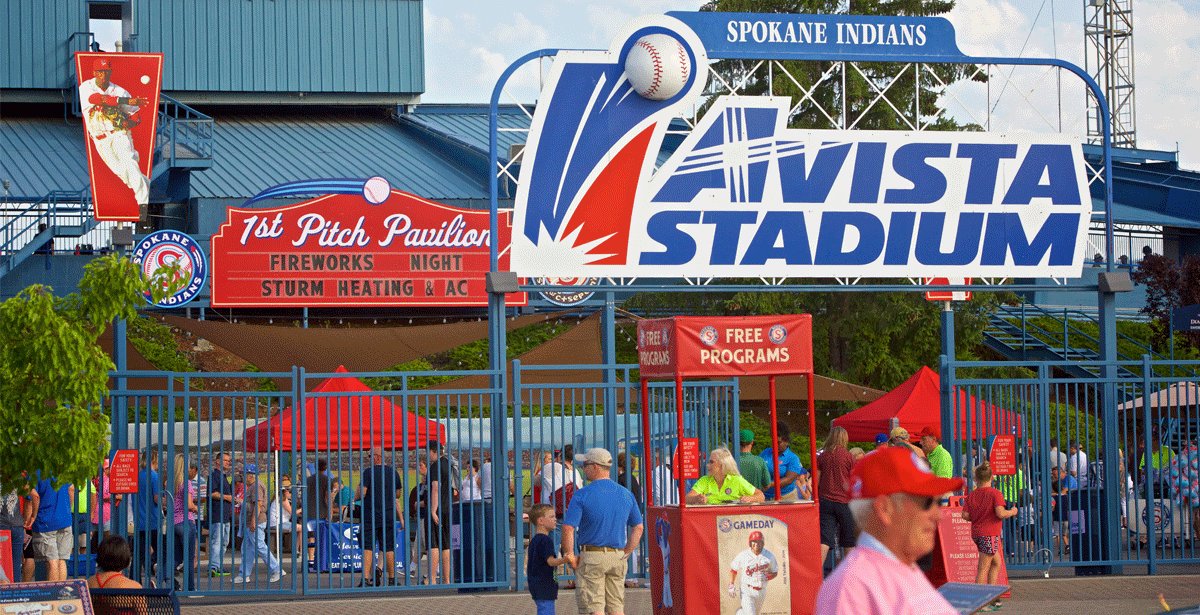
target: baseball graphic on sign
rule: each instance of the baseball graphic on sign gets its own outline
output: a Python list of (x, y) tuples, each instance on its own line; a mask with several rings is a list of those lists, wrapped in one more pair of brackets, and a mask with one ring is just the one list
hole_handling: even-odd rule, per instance
[(389, 182), (385, 179), (378, 176), (369, 178), (364, 184), (363, 189), (364, 199), (371, 204), (376, 205), (383, 203), (390, 195), (391, 190)]
[(684, 88), (692, 72), (691, 61), (687, 52), (679, 40), (669, 35), (660, 33), (647, 35), (639, 39), (629, 51), (624, 64), (625, 75), (636, 92), (646, 98), (658, 101), (668, 100), (677, 95)]
[(790, 583), (787, 564), (788, 527), (783, 521), (763, 515), (737, 515), (717, 518), (718, 560), (721, 564), (718, 569), (721, 592), (721, 613), (732, 615), (781, 615), (791, 612)]
[(140, 79), (140, 83), (144, 85), (150, 84), (149, 83), (151, 78), (147, 75), (143, 75)]

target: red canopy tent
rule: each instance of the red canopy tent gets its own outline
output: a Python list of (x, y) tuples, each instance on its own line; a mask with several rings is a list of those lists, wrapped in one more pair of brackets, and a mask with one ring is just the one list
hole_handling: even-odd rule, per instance
[[(445, 443), (445, 425), (410, 412), (401, 413), (386, 399), (379, 395), (362, 395), (373, 390), (355, 377), (334, 377), (323, 382), (308, 393), (304, 407), (303, 423), (305, 433), (295, 435), (297, 449), (313, 451), (340, 450), (364, 450), (377, 446), (387, 449), (398, 449), (406, 445), (413, 448), (425, 447), (430, 438)], [(270, 452), (291, 449), (296, 422), (295, 412), (290, 407), (268, 420), (246, 430), (244, 439), (247, 451)], [(315, 393), (348, 393), (343, 396), (311, 396)], [(336, 373), (348, 373), (344, 366), (339, 366)], [(407, 435), (398, 438), (406, 429)]]
[[(938, 373), (924, 365), (919, 371), (902, 384), (875, 401), (832, 421), (832, 426), (841, 426), (847, 430), (851, 442), (871, 442), (878, 433), (888, 433), (892, 427), (892, 418), (897, 419), (899, 426), (905, 428), (914, 440), (925, 427), (941, 428), (940, 393), (940, 379)], [(994, 435), (1009, 435), (1021, 432), (1021, 422), (1016, 413), (979, 400), (956, 387), (955, 393), (958, 397), (958, 438), (963, 439), (979, 439)]]

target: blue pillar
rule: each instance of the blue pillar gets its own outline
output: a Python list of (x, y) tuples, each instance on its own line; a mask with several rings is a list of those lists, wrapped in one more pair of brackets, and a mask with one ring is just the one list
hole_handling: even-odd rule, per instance
[(939, 367), (940, 395), (941, 400), (940, 409), (942, 440), (951, 456), (954, 466), (954, 476), (960, 476), (962, 472), (961, 447), (954, 419), (953, 406), (954, 401), (952, 393), (953, 365), (955, 358), (955, 343), (954, 312), (950, 309), (951, 303), (947, 300), (940, 315), (941, 323), (941, 344), (942, 354)]
[[(1120, 559), (1120, 528), (1119, 492), (1124, 488), (1119, 475), (1117, 451), (1120, 445), (1118, 441), (1117, 393), (1116, 382), (1118, 375), (1118, 359), (1115, 310), (1116, 294), (1109, 290), (1101, 290), (1098, 294), (1099, 332), (1100, 353), (1104, 362), (1102, 370), (1103, 384), (1101, 395), (1102, 423), (1102, 442), (1104, 457), (1105, 484), (1114, 487), (1105, 490), (1105, 506), (1108, 512), (1108, 527), (1104, 537), (1108, 558)], [(1121, 566), (1112, 568), (1115, 574), (1121, 574)], [(1154, 574), (1154, 563), (1152, 558), (1149, 573)], [(1080, 446), (1086, 446), (1081, 438)]]
[[(618, 424), (616, 402), (616, 367), (615, 312), (615, 292), (607, 290), (604, 294), (604, 303), (601, 315), (601, 347), (602, 355), (604, 392), (604, 417), (603, 422), (605, 434), (604, 441), (604, 447), (615, 454), (617, 450), (618, 430)], [(632, 443), (627, 433), (627, 447)]]

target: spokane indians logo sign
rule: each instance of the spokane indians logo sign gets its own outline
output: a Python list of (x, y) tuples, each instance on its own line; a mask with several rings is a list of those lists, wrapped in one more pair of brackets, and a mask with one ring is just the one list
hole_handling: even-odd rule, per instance
[(154, 302), (150, 293), (144, 293), (146, 300), (153, 305), (160, 307), (176, 307), (186, 304), (198, 295), (203, 287), (208, 275), (208, 264), (204, 253), (195, 239), (186, 234), (176, 231), (163, 230), (152, 233), (141, 240), (135, 247), (131, 260), (141, 268), (143, 275), (146, 279), (155, 279), (160, 269), (171, 266), (179, 266), (173, 279), (164, 279), (162, 283), (164, 288), (170, 286), (174, 281), (182, 279), (186, 282), (181, 289), (158, 302)]

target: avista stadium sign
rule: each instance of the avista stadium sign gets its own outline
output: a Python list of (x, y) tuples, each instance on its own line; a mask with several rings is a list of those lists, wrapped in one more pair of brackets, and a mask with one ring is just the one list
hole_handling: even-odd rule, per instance
[[(799, 130), (787, 128), (791, 98), (719, 96), (662, 165), (655, 168), (670, 119), (697, 102), (707, 79), (704, 47), (687, 26), (666, 16), (650, 30), (632, 28), (607, 51), (559, 53), (532, 125), (514, 211), (512, 267), (521, 276), (933, 277), (1078, 276), (1084, 261), (1091, 205), (1080, 138), (1067, 135), (932, 132)], [(640, 95), (634, 46), (647, 47), (647, 38), (693, 70), (675, 70), (676, 94), (662, 101)], [(675, 40), (663, 44), (664, 30)]]

